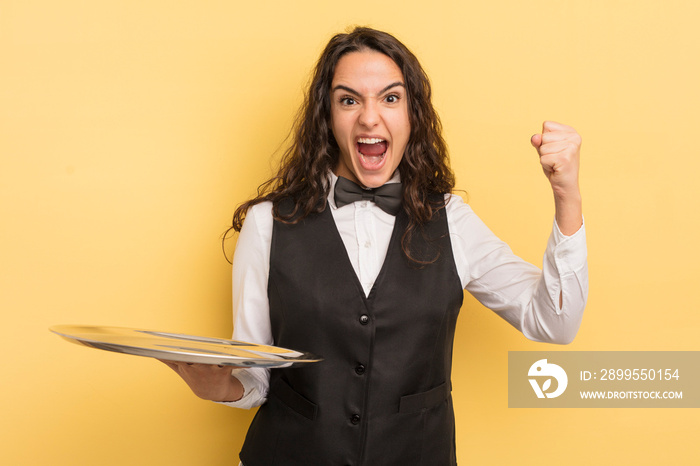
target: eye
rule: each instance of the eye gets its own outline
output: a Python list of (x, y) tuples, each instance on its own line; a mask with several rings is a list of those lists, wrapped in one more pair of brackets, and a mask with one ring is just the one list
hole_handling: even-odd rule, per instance
[(385, 99), (387, 103), (397, 103), (399, 100), (399, 96), (395, 94), (389, 94)]
[(339, 101), (342, 105), (349, 106), (351, 106), (355, 104), (356, 103), (355, 99), (349, 96), (344, 96), (346, 97), (342, 97)]

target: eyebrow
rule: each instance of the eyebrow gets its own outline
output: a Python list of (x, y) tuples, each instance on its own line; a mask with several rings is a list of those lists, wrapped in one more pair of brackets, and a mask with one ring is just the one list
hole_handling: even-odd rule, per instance
[[(359, 96), (361, 94), (357, 91), (347, 86), (342, 85), (338, 85), (333, 88), (333, 92), (340, 90), (344, 90)], [(380, 95), (397, 86), (400, 86), (405, 88), (405, 84), (402, 82), (395, 82), (390, 84), (381, 90), (378, 94)]]

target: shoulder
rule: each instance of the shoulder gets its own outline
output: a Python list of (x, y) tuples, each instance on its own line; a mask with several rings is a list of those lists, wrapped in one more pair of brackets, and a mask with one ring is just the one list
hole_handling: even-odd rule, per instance
[(476, 217), (476, 215), (470, 206), (465, 202), (461, 196), (454, 194), (445, 194), (445, 208), (448, 219), (452, 224), (458, 218), (465, 219), (471, 217)]
[(259, 235), (264, 235), (268, 232), (271, 232), (273, 223), (272, 202), (268, 201), (264, 201), (249, 208), (246, 214), (241, 233), (243, 234), (244, 230), (253, 231)]
[(470, 247), (481, 244), (485, 240), (495, 237), (488, 227), (484, 223), (474, 211), (469, 204), (464, 201), (461, 196), (453, 194), (445, 194), (446, 206), (446, 212), (449, 231), (453, 240), (458, 239), (464, 242), (464, 247)]
[(267, 216), (272, 216), (272, 211), (273, 203), (270, 201), (264, 201), (254, 205), (247, 211), (246, 218), (252, 216), (256, 218), (259, 218)]

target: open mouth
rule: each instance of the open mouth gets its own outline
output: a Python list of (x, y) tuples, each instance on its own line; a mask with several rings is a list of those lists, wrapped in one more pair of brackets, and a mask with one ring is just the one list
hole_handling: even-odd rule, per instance
[(363, 167), (369, 169), (373, 169), (380, 168), (384, 160), (387, 150), (388, 144), (386, 140), (379, 138), (360, 138), (357, 140), (356, 147), (357, 151), (360, 156), (360, 161)]

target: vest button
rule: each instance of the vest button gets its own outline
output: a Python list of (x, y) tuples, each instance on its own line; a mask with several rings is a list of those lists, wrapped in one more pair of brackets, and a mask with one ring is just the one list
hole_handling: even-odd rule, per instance
[(353, 414), (350, 420), (353, 425), (357, 425), (360, 421), (360, 415), (356, 414)]
[(369, 316), (365, 314), (364, 314), (360, 316), (359, 321), (362, 325), (367, 325), (369, 322)]
[(365, 366), (361, 364), (358, 364), (355, 369), (355, 372), (359, 375), (361, 375), (365, 373)]

